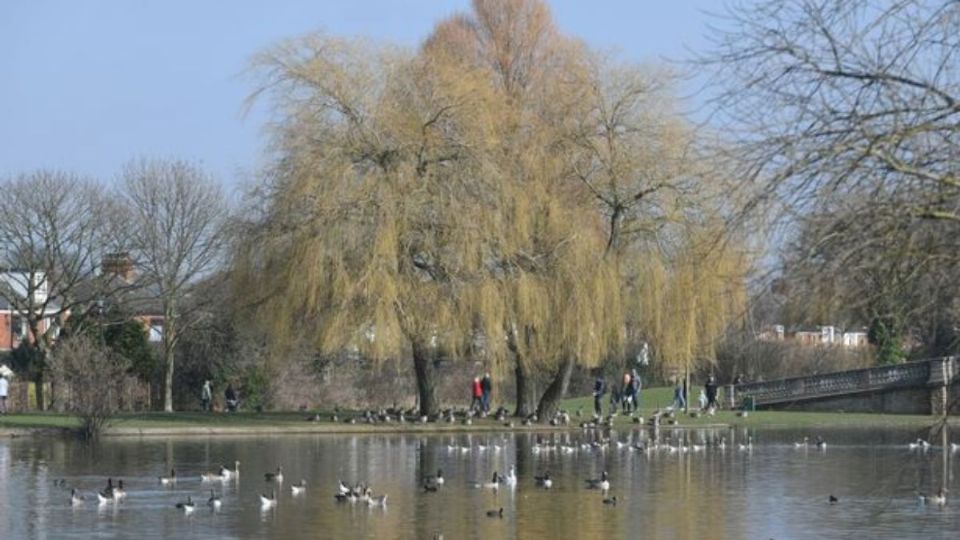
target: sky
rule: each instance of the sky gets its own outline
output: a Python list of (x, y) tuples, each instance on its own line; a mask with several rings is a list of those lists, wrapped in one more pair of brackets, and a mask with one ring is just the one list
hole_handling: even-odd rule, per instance
[[(257, 82), (246, 69), (252, 55), (284, 39), (319, 30), (338, 36), (359, 36), (415, 48), (441, 18), (469, 8), (469, 0), (162, 0), (3, 0), (0, 9), (0, 178), (42, 168), (70, 171), (107, 182), (112, 181), (124, 163), (135, 157), (180, 158), (198, 162), (229, 186), (249, 185), (264, 160), (264, 106), (245, 112), (244, 101)], [(548, 3), (560, 29), (598, 49), (616, 52), (623, 60), (641, 62), (680, 60), (707, 46), (705, 34), (710, 12), (720, 9), (717, 0), (635, 0), (613, 1), (557, 0)], [(680, 91), (692, 94), (693, 83)]]

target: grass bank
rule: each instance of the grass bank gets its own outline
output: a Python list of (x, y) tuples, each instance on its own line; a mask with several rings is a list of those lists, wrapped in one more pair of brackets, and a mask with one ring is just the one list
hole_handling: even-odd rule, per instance
[[(433, 433), (475, 431), (502, 431), (508, 429), (503, 424), (492, 419), (477, 419), (469, 426), (458, 423), (404, 424), (392, 423), (371, 425), (363, 423), (349, 424), (330, 421), (331, 411), (312, 411), (308, 412), (269, 412), (265, 413), (243, 412), (233, 414), (192, 412), (123, 414), (115, 418), (105, 434), (134, 436), (267, 434), (276, 433), (373, 433), (414, 432)], [(823, 413), (780, 411), (754, 411), (744, 418), (731, 411), (719, 411), (716, 415), (693, 418), (683, 414), (677, 415), (677, 427), (704, 427), (714, 425), (799, 428), (829, 426), (844, 427), (922, 427), (934, 424), (938, 420), (931, 416), (852, 413)], [(50, 413), (25, 413), (0, 416), (0, 434), (17, 435), (64, 432), (79, 427), (77, 419), (69, 415)], [(652, 388), (643, 391), (640, 415), (646, 419), (656, 408), (668, 406), (672, 400), (672, 388)], [(592, 417), (593, 399), (587, 396), (564, 400), (561, 407), (572, 414), (571, 428)], [(627, 428), (636, 427), (631, 418), (620, 415), (615, 420), (614, 427)], [(515, 421), (515, 429), (545, 430), (558, 429), (548, 425), (522, 426)], [(323, 419), (318, 422), (307, 419), (317, 412)], [(603, 402), (605, 414), (609, 409), (609, 400)], [(952, 419), (951, 424), (960, 424), (960, 419)]]

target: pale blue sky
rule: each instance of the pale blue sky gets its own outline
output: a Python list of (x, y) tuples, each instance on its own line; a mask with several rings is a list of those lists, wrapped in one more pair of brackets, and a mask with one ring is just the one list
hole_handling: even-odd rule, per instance
[[(0, 177), (41, 167), (63, 169), (110, 181), (124, 162), (135, 156), (179, 157), (199, 161), (229, 185), (249, 179), (262, 159), (264, 113), (259, 109), (244, 117), (242, 103), (253, 83), (242, 75), (251, 55), (281, 39), (320, 29), (334, 35), (359, 36), (416, 47), (436, 22), (451, 13), (468, 9), (469, 0), (357, 0), (353, 1), (231, 0), (90, 0), (86, 1), (2, 0), (0, 10)], [(637, 0), (615, 1), (557, 0), (549, 3), (560, 28), (600, 49), (616, 49), (624, 59), (640, 61), (687, 57), (687, 49), (702, 50), (708, 17), (704, 12), (721, 8), (716, 0)]]

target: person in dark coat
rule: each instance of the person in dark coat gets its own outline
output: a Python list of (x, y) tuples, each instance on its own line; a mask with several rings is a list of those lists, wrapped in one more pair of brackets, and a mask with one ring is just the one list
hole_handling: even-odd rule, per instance
[(705, 385), (705, 391), (707, 399), (707, 409), (715, 408), (719, 408), (717, 401), (717, 393), (718, 387), (715, 379), (713, 375), (709, 376)]
[(225, 391), (225, 399), (227, 407), (228, 412), (236, 412), (238, 408), (239, 404), (238, 396), (231, 383), (228, 385)]
[(492, 392), (492, 379), (490, 373), (486, 372), (481, 382), (482, 398), (482, 408), (484, 413), (489, 413), (490, 407), (490, 400)]
[(606, 392), (606, 382), (602, 376), (598, 376), (595, 382), (593, 395), (594, 399), (594, 408), (596, 416), (602, 416), (602, 399)]

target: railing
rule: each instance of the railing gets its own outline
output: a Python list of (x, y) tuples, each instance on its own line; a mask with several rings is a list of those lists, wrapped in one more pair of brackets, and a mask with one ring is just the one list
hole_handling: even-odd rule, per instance
[(791, 378), (773, 381), (743, 384), (735, 386), (735, 394), (738, 401), (751, 397), (755, 406), (841, 395), (874, 391), (893, 388), (926, 386), (931, 377), (931, 365), (935, 362), (953, 362), (953, 359), (933, 359), (894, 365)]

